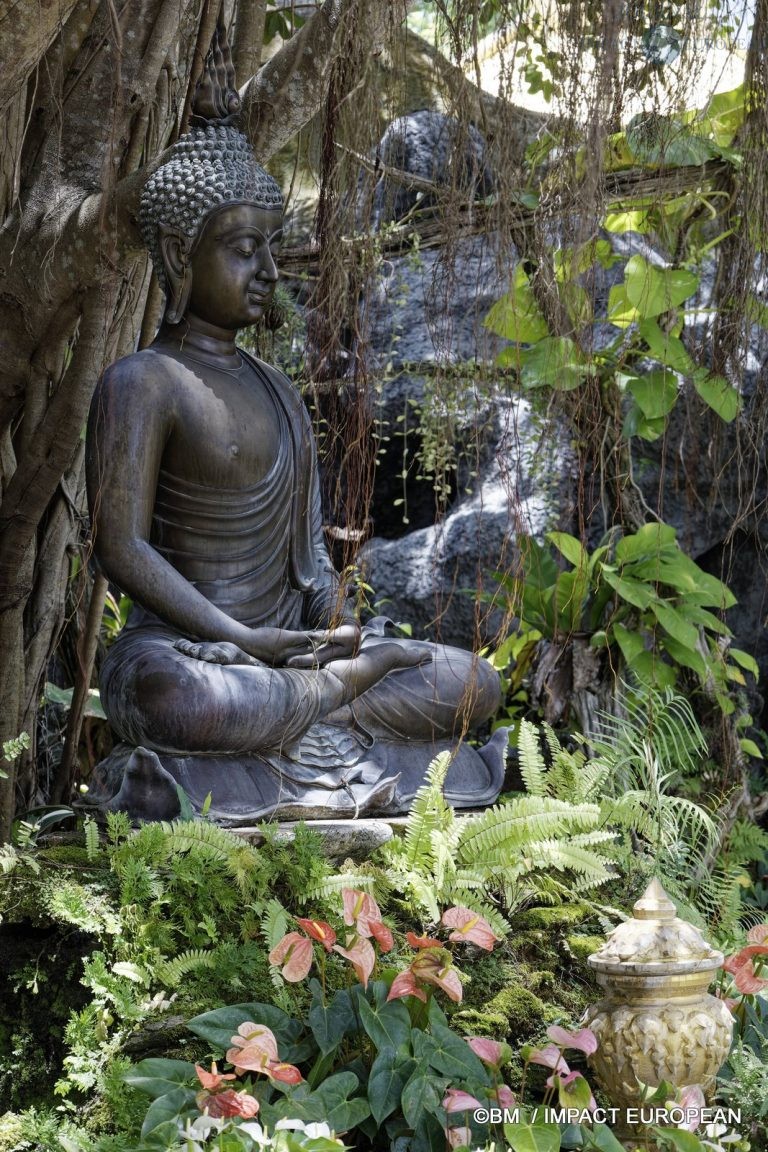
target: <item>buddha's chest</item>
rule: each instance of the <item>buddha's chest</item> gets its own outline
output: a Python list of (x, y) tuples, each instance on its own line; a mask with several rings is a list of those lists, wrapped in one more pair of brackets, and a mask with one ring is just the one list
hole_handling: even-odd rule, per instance
[(204, 486), (238, 489), (258, 484), (290, 456), (291, 450), (288, 428), (269, 389), (247, 365), (238, 375), (210, 374), (206, 380), (196, 380), (185, 393), (163, 456), (162, 467), (174, 474)]

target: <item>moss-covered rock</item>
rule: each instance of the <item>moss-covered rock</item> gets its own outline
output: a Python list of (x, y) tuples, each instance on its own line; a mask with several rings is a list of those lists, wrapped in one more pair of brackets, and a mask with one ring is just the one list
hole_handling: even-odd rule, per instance
[(577, 902), (552, 906), (532, 907), (517, 915), (514, 922), (514, 936), (520, 931), (533, 930), (543, 930), (549, 933), (564, 933), (594, 919), (594, 908), (585, 902)]
[(574, 962), (582, 966), (587, 973), (592, 972), (587, 963), (588, 957), (599, 950), (605, 942), (605, 936), (581, 934), (572, 934), (565, 937), (565, 942), (573, 957)]

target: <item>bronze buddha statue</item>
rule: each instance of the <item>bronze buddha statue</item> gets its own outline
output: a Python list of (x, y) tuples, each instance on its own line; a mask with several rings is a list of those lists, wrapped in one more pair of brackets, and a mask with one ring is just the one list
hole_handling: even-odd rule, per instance
[(140, 224), (167, 298), (165, 318), (152, 345), (111, 365), (93, 396), (87, 439), (87, 478), (96, 556), (103, 572), (135, 602), (130, 619), (108, 653), (101, 675), (102, 702), (121, 743), (96, 772), (104, 803), (143, 818), (168, 818), (178, 811), (177, 783), (198, 808), (211, 791), (211, 816), (236, 823), (272, 815), (317, 817), (406, 810), (434, 752), (458, 745), (445, 793), (456, 805), (475, 806), (494, 801), (503, 783), (505, 736), (478, 753), (458, 739), (468, 728), (489, 718), (499, 705), (499, 677), (487, 662), (465, 651), (394, 637), (381, 620), (361, 629), (339, 585), (322, 533), (314, 440), (302, 398), (284, 375), (235, 346), (236, 333), (265, 315), (277, 281), (276, 259), (282, 231), (282, 196), (276, 182), (254, 162), (248, 142), (227, 118), (194, 126), (173, 148), (171, 159), (149, 178), (142, 197)]

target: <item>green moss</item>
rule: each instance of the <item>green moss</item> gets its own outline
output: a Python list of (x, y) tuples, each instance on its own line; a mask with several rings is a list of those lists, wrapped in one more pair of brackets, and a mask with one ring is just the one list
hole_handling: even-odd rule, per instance
[(543, 930), (549, 933), (565, 932), (594, 919), (594, 909), (588, 904), (584, 903), (561, 904), (553, 907), (533, 907), (519, 914), (515, 919), (515, 936), (520, 930), (533, 929)]
[(488, 1013), (501, 1014), (507, 1021), (507, 1038), (512, 1042), (520, 1042), (529, 1041), (534, 1038), (554, 1019), (559, 1015), (558, 1011), (547, 1006), (537, 995), (521, 985), (508, 985), (493, 998), (488, 1005)]
[(572, 934), (565, 937), (565, 942), (572, 955), (575, 962), (587, 972), (591, 971), (587, 966), (587, 960), (589, 956), (600, 949), (605, 942), (605, 936)]

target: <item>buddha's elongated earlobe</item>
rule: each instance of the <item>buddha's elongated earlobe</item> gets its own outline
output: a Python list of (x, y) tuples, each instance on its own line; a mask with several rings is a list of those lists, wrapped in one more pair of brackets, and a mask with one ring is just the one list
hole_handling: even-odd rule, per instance
[(160, 237), (160, 247), (167, 286), (167, 303), (165, 315), (166, 322), (172, 325), (180, 323), (186, 313), (192, 288), (192, 272), (189, 263), (189, 253), (191, 245), (189, 238), (178, 230), (160, 225), (159, 229)]

